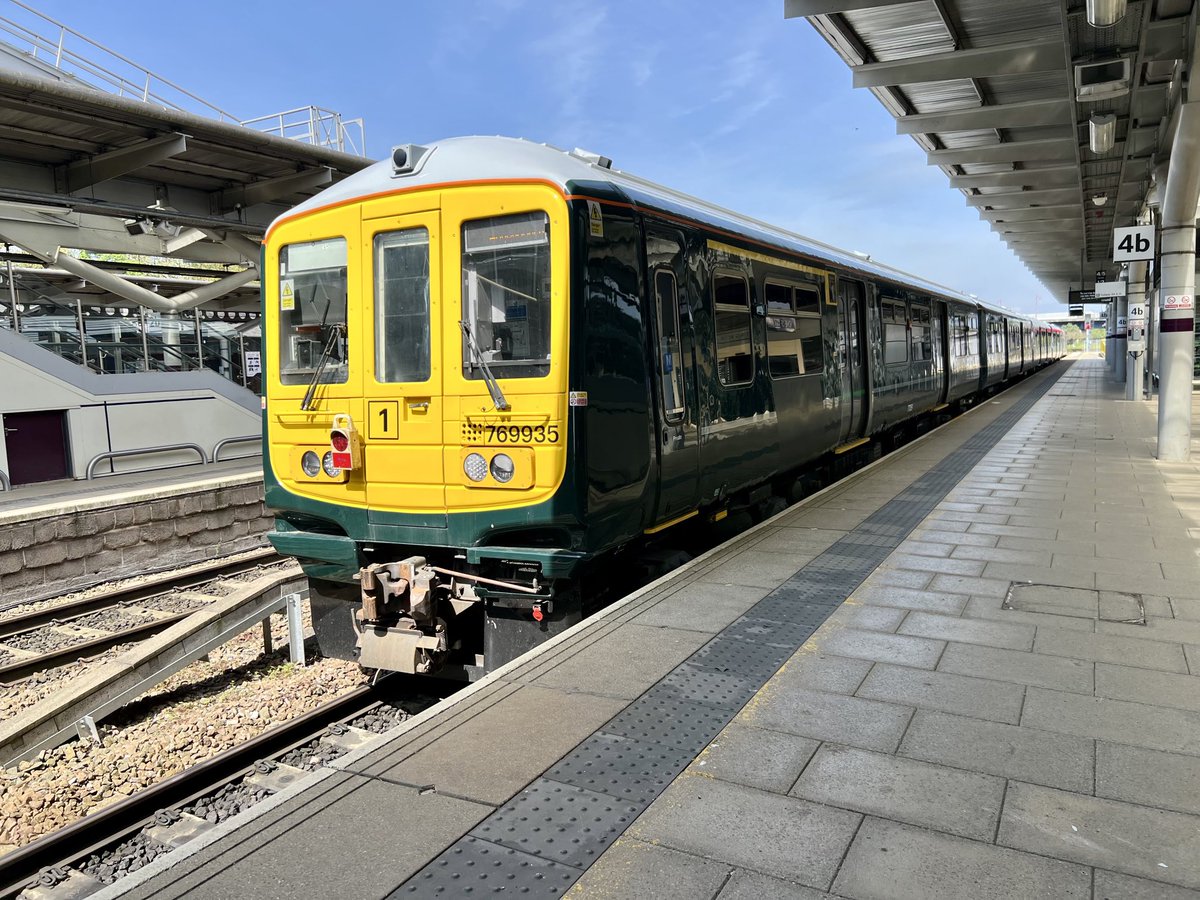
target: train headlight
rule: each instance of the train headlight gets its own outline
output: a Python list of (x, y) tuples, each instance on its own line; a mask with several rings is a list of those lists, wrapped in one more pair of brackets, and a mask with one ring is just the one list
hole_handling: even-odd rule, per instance
[(333, 451), (327, 451), (321, 459), (321, 467), (327, 476), (331, 478), (337, 478), (341, 476), (342, 472), (340, 468), (334, 466), (333, 461)]
[(314, 478), (321, 472), (321, 461), (316, 452), (310, 450), (305, 452), (302, 457), (300, 463), (302, 470), (307, 477)]
[(488, 471), (488, 464), (484, 457), (478, 453), (470, 453), (464, 458), (463, 465), (464, 472), (467, 478), (474, 482), (480, 482), (484, 480)]
[(513, 460), (509, 455), (502, 453), (494, 455), (491, 461), (490, 468), (491, 475), (498, 483), (508, 483), (514, 477), (515, 471), (515, 465)]

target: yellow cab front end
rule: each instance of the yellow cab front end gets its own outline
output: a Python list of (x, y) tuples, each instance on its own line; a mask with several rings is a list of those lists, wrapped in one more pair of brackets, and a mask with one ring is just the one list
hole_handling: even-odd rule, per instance
[[(264, 243), (264, 295), (268, 361), (264, 386), (268, 500), (279, 516), (271, 539), (281, 551), (301, 558), (316, 593), (337, 594), (340, 601), (355, 601), (353, 655), (366, 665), (426, 672), (440, 665), (455, 646), (444, 634), (452, 619), (478, 614), (485, 597), (534, 618), (550, 609), (545, 584), (550, 576), (536, 555), (509, 549), (491, 555), (480, 547), (505, 545), (503, 535), (534, 524), (563, 481), (567, 458), (569, 208), (562, 193), (548, 184), (460, 183), (381, 193), (311, 208), (276, 222)], [(480, 575), (497, 554), (527, 572), (523, 584)]]

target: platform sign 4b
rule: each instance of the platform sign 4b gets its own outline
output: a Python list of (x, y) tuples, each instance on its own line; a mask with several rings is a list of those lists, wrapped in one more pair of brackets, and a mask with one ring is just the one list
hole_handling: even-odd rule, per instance
[(1153, 259), (1155, 254), (1155, 230), (1153, 225), (1141, 225), (1132, 227), (1114, 228), (1114, 239), (1113, 262), (1119, 262), (1149, 260)]
[(1128, 308), (1128, 316), (1126, 329), (1127, 341), (1126, 349), (1131, 354), (1137, 355), (1145, 350), (1145, 322), (1146, 308), (1144, 303), (1129, 303)]

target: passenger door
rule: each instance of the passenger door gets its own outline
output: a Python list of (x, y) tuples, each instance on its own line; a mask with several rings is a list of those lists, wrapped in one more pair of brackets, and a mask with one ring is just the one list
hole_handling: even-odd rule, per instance
[(440, 216), (436, 210), (371, 218), (364, 220), (362, 258), (367, 261), (363, 294), (366, 343), (364, 354), (371, 363), (364, 377), (364, 420), (358, 427), (364, 449), (369, 517), (372, 522), (386, 522), (391, 512), (428, 513), (427, 526), (445, 525), (442, 362), (437, 349), (442, 346), (440, 300), (442, 295), (439, 259)]
[(870, 398), (867, 390), (866, 363), (865, 353), (867, 345), (865, 332), (866, 318), (864, 285), (857, 281), (840, 279), (838, 311), (839, 345), (842, 351), (842, 395), (841, 399), (842, 421), (839, 445), (864, 437), (868, 420)]
[(694, 330), (686, 290), (686, 275), (682, 236), (673, 230), (651, 226), (646, 229), (646, 253), (654, 326), (651, 339), (658, 385), (656, 407), (659, 478), (654, 523), (659, 526), (690, 512), (698, 506), (700, 453)]

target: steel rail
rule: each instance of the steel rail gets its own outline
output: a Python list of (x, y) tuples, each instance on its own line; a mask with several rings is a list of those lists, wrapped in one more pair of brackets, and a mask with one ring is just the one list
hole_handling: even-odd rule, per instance
[[(143, 585), (37, 611), (0, 621), (0, 643), (16, 635), (23, 634), (49, 624), (69, 624), (72, 619), (93, 611), (116, 607), (138, 599), (170, 595), (176, 587), (199, 586), (219, 579), (223, 574), (236, 574), (252, 570), (262, 565), (261, 555), (250, 559), (225, 564), (200, 573), (190, 573), (182, 580), (173, 581), (171, 590), (163, 590), (161, 582), (152, 587)], [(143, 639), (162, 631), (191, 615), (190, 611), (172, 614), (79, 643), (71, 644), (29, 657), (20, 657), (0, 667), (0, 684), (11, 683), (34, 674), (119, 645)], [(273, 552), (265, 552), (265, 556), (274, 556)], [(63, 612), (71, 613), (65, 618)]]
[[(150, 580), (46, 608), (37, 610), (0, 620), (0, 640), (41, 625), (93, 611), (136, 602), (163, 595), (168, 595), (178, 589), (195, 588), (228, 575), (234, 575), (282, 559), (269, 547), (252, 555), (233, 560), (217, 560), (199, 567), (190, 567), (182, 574), (177, 570), (161, 573)], [(23, 601), (0, 609), (3, 612), (35, 601)]]
[(133, 626), (111, 634), (99, 636), (86, 642), (73, 644), (46, 652), (33, 657), (21, 658), (0, 667), (0, 684), (6, 684), (77, 659), (81, 656), (98, 653), (118, 645), (128, 643), (153, 635), (190, 616), (190, 611), (172, 615), (139, 625)]
[[(381, 703), (376, 688), (365, 685), (296, 718), (268, 730), (244, 743), (194, 765), (161, 782), (0, 857), (0, 899), (15, 896), (37, 879), (39, 873), (47, 867), (73, 865), (91, 854), (128, 838), (141, 829), (158, 810), (186, 805), (209, 794), (247, 772), (261, 759), (281, 755), (311, 740), (331, 724), (353, 718)], [(428, 680), (421, 683), (428, 690)]]

